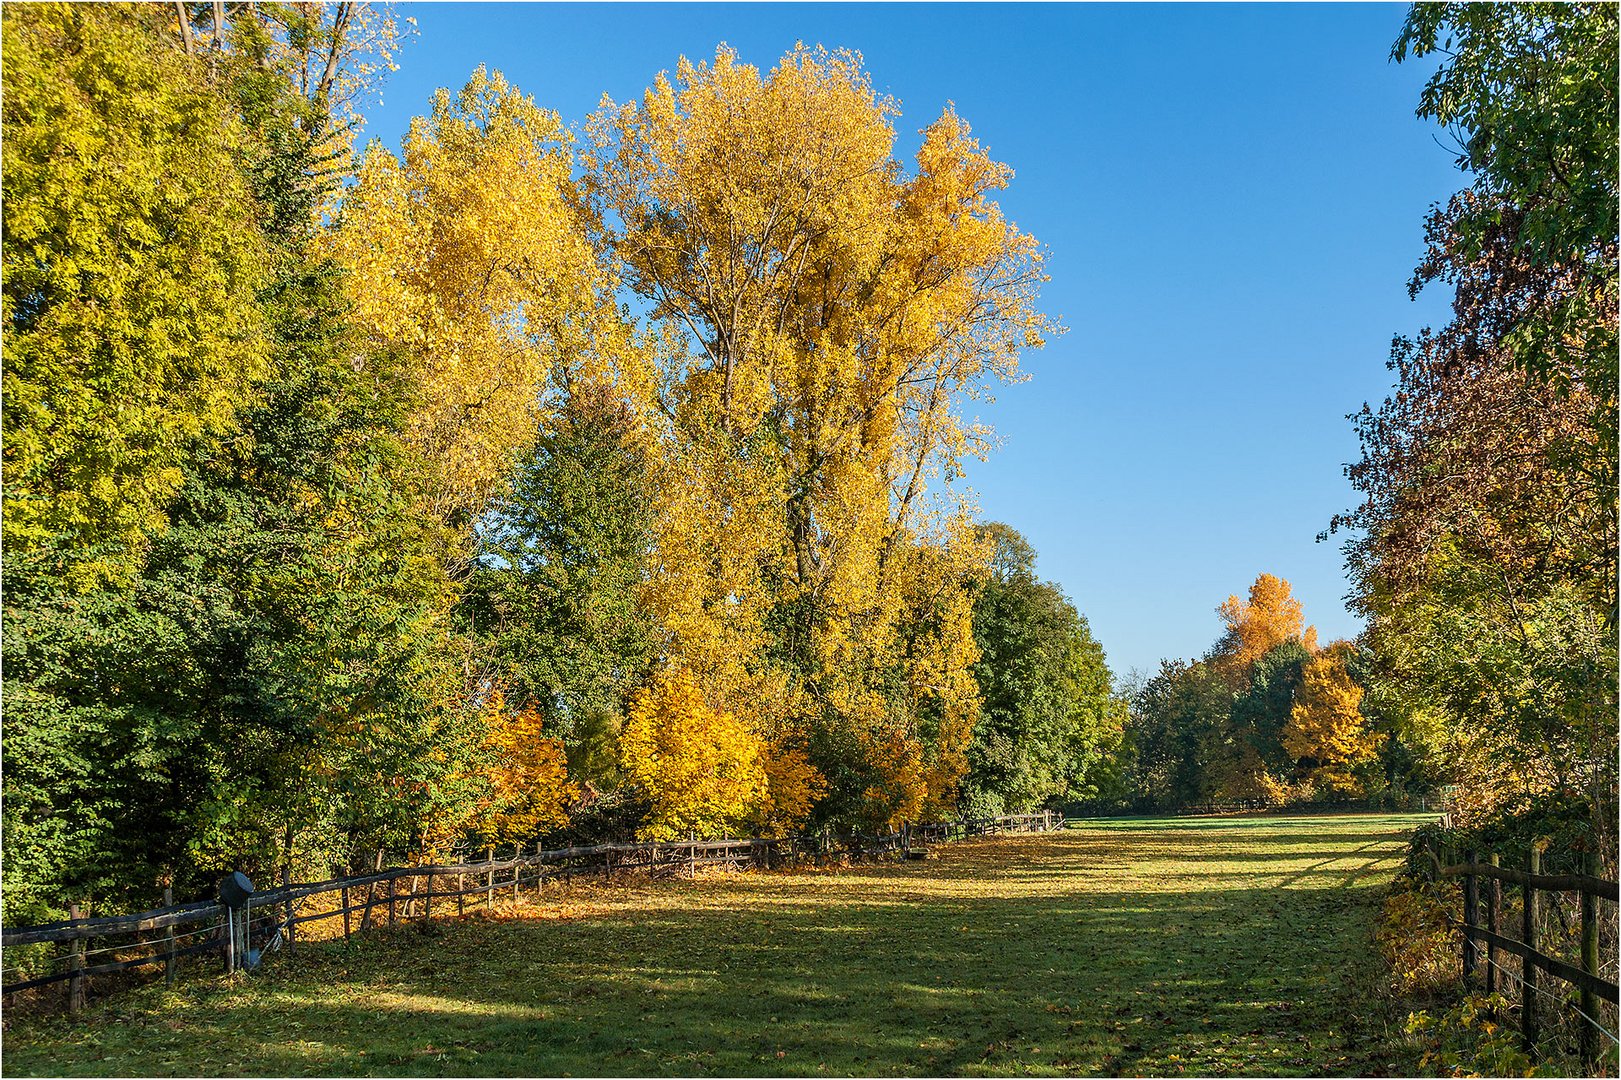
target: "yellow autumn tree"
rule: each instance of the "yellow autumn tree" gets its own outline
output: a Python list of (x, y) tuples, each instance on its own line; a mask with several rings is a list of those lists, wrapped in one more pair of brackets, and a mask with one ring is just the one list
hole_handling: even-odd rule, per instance
[(1012, 172), (989, 157), (951, 110), (927, 127), (910, 176), (893, 155), (896, 102), (876, 94), (856, 54), (800, 47), (765, 74), (722, 48), (710, 65), (682, 61), (673, 80), (661, 76), (638, 104), (606, 105), (589, 123), (592, 153), (585, 184), (605, 241), (623, 262), (625, 277), (679, 347), (621, 382), (642, 392), (660, 509), (648, 598), (680, 656), (717, 699), (747, 711), (762, 739), (808, 746), (823, 772), (841, 777), (828, 791), (838, 810), (882, 821), (949, 800), (976, 713), (968, 670), (974, 655), (963, 571), (975, 548), (958, 506), (934, 481), (955, 476), (965, 455), (984, 452), (989, 432), (960, 415), (963, 402), (1016, 375), (1018, 354), (1054, 329), (1034, 308), (1042, 257), (1035, 241), (1005, 220), (994, 199)]
[(761, 758), (765, 781), (765, 796), (748, 818), (747, 824), (754, 835), (775, 837), (786, 836), (798, 830), (808, 818), (815, 804), (827, 791), (827, 780), (812, 763), (804, 748), (780, 744), (765, 747)]
[(1292, 596), (1289, 582), (1272, 574), (1262, 573), (1250, 588), (1247, 602), (1234, 594), (1216, 609), (1225, 624), (1224, 640), (1219, 647), (1222, 668), (1233, 675), (1246, 676), (1255, 662), (1275, 647), (1288, 641), (1302, 642), (1309, 651), (1316, 651), (1316, 632), (1314, 627), (1304, 627), (1303, 608)]
[(637, 833), (645, 839), (668, 840), (694, 833), (704, 838), (737, 826), (760, 811), (769, 795), (760, 739), (732, 713), (710, 705), (694, 676), (683, 668), (662, 674), (633, 698), (619, 741), (621, 762), (627, 781), (649, 801), (650, 809)]
[(1322, 651), (1305, 665), (1290, 716), (1281, 736), (1286, 753), (1307, 766), (1309, 777), (1333, 792), (1352, 797), (1361, 794), (1361, 786), (1352, 773), (1355, 766), (1374, 760), (1385, 737), (1370, 730), (1359, 709), (1363, 691), (1352, 679), (1346, 667), (1347, 645), (1340, 642)]
[(566, 755), (561, 741), (544, 735), (541, 715), (532, 708), (510, 709), (499, 691), (492, 693), (484, 708), (488, 724), (485, 775), (490, 790), (475, 828), (501, 841), (526, 842), (545, 830), (567, 823), (567, 805), (577, 797), (576, 787), (568, 781)]
[(479, 68), (459, 95), (438, 90), (429, 117), (414, 119), (398, 156), (376, 142), (367, 149), (329, 237), (333, 252), (347, 269), (353, 321), (368, 334), (375, 359), (357, 356), (355, 364), (396, 361), (416, 395), (407, 428), (409, 442), (433, 466), (422, 495), (439, 520), (465, 522), (479, 513), (524, 449), (533, 443), (549, 381), (581, 355), (615, 338), (616, 308), (578, 211), (569, 134), (555, 113), (540, 108), (495, 73)]
[(45, 551), (74, 588), (128, 581), (142, 563), (145, 539), (168, 525), (166, 509), (183, 482), (188, 459), (228, 431), (271, 367), (261, 294), (272, 277), (256, 204), (242, 163), (251, 157), (252, 138), (197, 64), (157, 43), (145, 10), (137, 6), (28, 4), (8, 7), (2, 23), (5, 99), (0, 155), (4, 205), (0, 310), (5, 338), (0, 390), (3, 423), (4, 551), (12, 568), (35, 551)]

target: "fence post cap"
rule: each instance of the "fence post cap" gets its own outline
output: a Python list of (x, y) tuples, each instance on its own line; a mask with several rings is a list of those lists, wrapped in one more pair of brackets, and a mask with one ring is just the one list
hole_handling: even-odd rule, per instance
[(240, 908), (254, 892), (253, 882), (241, 872), (234, 872), (221, 880), (218, 891), (220, 901), (230, 908)]

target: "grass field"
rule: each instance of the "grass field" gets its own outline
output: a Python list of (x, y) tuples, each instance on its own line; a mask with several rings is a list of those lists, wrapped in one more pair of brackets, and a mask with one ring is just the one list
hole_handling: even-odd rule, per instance
[(1377, 816), (1091, 820), (1060, 834), (984, 838), (939, 848), (939, 860), (819, 872), (720, 875), (692, 881), (576, 886), (536, 906), (312, 947), (249, 978), (196, 977), (173, 992), (151, 987), (94, 1003), (80, 1022), (59, 1018), (11, 1023), (0, 1060), (6, 1075), (64, 1074), (759, 1075), (925, 1074), (1402, 1075), (1413, 1069), (1388, 1034), (1370, 925), (1405, 834), (1422, 818)]

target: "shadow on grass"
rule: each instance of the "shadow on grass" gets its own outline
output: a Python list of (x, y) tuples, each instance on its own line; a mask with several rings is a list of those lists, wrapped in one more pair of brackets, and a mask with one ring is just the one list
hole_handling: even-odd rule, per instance
[(994, 838), (950, 846), (939, 861), (857, 868), (841, 874), (749, 875), (628, 891), (613, 911), (570, 919), (470, 920), (305, 951), (244, 988), (198, 987), (146, 999), (88, 1026), (43, 1025), (6, 1041), (6, 1072), (335, 1074), (644, 1075), (969, 1074), (1378, 1074), (1406, 1067), (1390, 1057), (1377, 996), (1369, 927), (1377, 897), (1372, 868), (1394, 865), (1403, 824), (1395, 819), (1334, 820), (1332, 840), (1298, 825), (1299, 852), (1261, 860), (1252, 845), (1270, 838), (1243, 833), (1242, 852), (1205, 852), (1200, 832), (1126, 834), (1085, 828), (1049, 836)]

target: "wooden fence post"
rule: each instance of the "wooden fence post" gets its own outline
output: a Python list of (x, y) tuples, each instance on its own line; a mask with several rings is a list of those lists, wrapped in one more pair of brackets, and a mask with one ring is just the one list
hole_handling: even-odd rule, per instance
[[(1535, 966), (1522, 958), (1521, 965), (1522, 992), (1521, 997), (1521, 1035), (1527, 1053), (1534, 1056), (1538, 1031), (1536, 1019), (1536, 996), (1537, 970)], [(1535, 887), (1528, 882), (1523, 887), (1522, 940), (1529, 950), (1537, 951), (1539, 947), (1537, 931), (1537, 895)], [(1531, 875), (1539, 875), (1541, 868), (1541, 850), (1534, 842), (1529, 853), (1528, 870)]]
[(351, 926), (350, 895), (347, 883), (341, 885), (341, 904), (343, 916), (343, 922), (344, 938), (346, 942), (351, 938)]
[[(1501, 880), (1494, 877), (1491, 882), (1487, 896), (1487, 929), (1491, 935), (1497, 935), (1499, 931), (1499, 916), (1501, 904)], [(1496, 973), (1496, 948), (1491, 938), (1488, 938), (1486, 948), (1485, 990), (1489, 994), (1495, 993), (1497, 984)], [(1490, 857), (1490, 865), (1494, 868), (1500, 868), (1500, 855), (1494, 851)]]
[[(70, 944), (70, 969), (71, 975), (68, 981), (68, 1005), (70, 1013), (77, 1014), (82, 1010), (84, 1003), (84, 975), (82, 974), (84, 966), (85, 938), (75, 938)], [(70, 920), (78, 920), (84, 917), (80, 904), (75, 903), (70, 905)]]
[(232, 908), (224, 907), (224, 920), (222, 925), (224, 964), (225, 971), (228, 975), (235, 971), (235, 952), (237, 936)]
[[(376, 901), (378, 882), (369, 880), (366, 885), (366, 898), (362, 914), (360, 928), (363, 933), (372, 926), (373, 908)], [(373, 872), (381, 872), (384, 860), (384, 852), (381, 847), (376, 850)]]
[[(285, 941), (289, 956), (293, 953), (294, 947), (293, 901), (289, 895), (284, 901)], [(284, 866), (282, 874), (282, 882), (284, 889), (290, 889), (291, 883), (291, 863)]]
[(493, 910), (494, 880), (494, 872), (493, 865), (495, 848), (491, 845), (487, 850), (486, 890), (487, 910)]
[(387, 880), (388, 912), (388, 925), (391, 930), (395, 926), (396, 918), (396, 891), (397, 875), (391, 875)]
[[(1597, 976), (1599, 970), (1598, 925), (1596, 914), (1596, 898), (1585, 888), (1580, 894), (1580, 924), (1581, 932), (1580, 955), (1582, 971)], [(1580, 1025), (1580, 1054), (1585, 1070), (1590, 1074), (1594, 1073), (1599, 1054), (1598, 1030), (1599, 1006), (1598, 995), (1584, 986), (1580, 992), (1580, 1008), (1585, 1015)], [(1596, 878), (1598, 870), (1595, 851), (1589, 850), (1583, 853), (1581, 863), (1583, 874)]]
[(458, 917), (464, 916), (465, 910), (466, 875), (459, 872), (456, 876), (457, 898), (457, 913)]
[(241, 908), (238, 923), (239, 940), (237, 945), (236, 952), (238, 967), (246, 968), (251, 945), (251, 897), (245, 899)]
[[(176, 932), (172, 922), (166, 929), (165, 981), (166, 985), (172, 987), (175, 981), (176, 943)], [(166, 885), (164, 889), (163, 900), (165, 908), (173, 906), (173, 893), (172, 886)]]
[(430, 871), (426, 876), (426, 891), (424, 903), (423, 918), (424, 923), (432, 919), (432, 906), (434, 879), (434, 874)]
[[(1478, 888), (1476, 876), (1472, 872), (1463, 874), (1463, 916), (1464, 928), (1463, 951), (1463, 972), (1465, 985), (1472, 987), (1475, 983), (1478, 965), (1478, 950), (1476, 934), (1478, 915)], [(1470, 850), (1465, 852), (1465, 861), (1471, 864), (1475, 863), (1476, 851)]]

